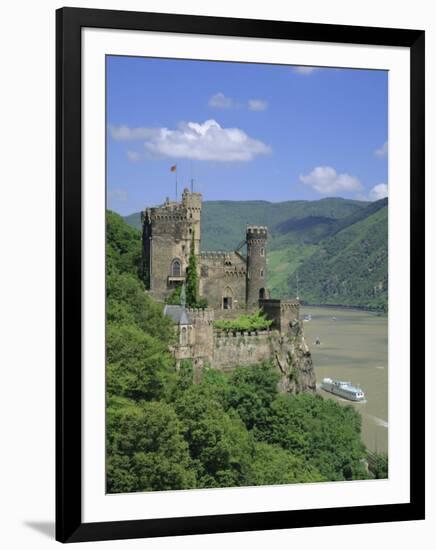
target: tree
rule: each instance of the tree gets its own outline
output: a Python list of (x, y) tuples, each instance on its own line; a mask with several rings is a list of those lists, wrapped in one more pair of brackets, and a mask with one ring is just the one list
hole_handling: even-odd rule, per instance
[(106, 217), (106, 241), (107, 245), (106, 254), (107, 272), (112, 273), (114, 269), (124, 273), (131, 273), (138, 277), (140, 276), (141, 268), (141, 232), (131, 227), (117, 214), (107, 210)]
[(269, 363), (265, 363), (258, 365), (254, 365), (250, 368), (244, 367), (240, 367), (236, 368), (231, 377), (228, 394), (228, 405), (236, 410), (248, 429), (261, 430), (265, 428), (265, 424), (270, 413), (271, 405), (277, 395), (277, 384), (279, 379), (279, 375), (276, 369)]
[(186, 275), (186, 303), (188, 307), (196, 307), (198, 299), (198, 280), (197, 261), (195, 253), (195, 236), (193, 231), (190, 249), (190, 255)]
[(306, 464), (304, 460), (294, 455), (290, 452), (278, 446), (264, 443), (256, 443), (255, 450), (255, 458), (253, 464), (254, 485), (267, 485), (316, 482), (326, 480), (315, 468)]
[(374, 453), (373, 461), (370, 465), (370, 470), (376, 479), (384, 479), (388, 478), (388, 455), (385, 453)]
[(361, 417), (351, 406), (342, 406), (330, 399), (326, 399), (308, 394), (300, 394), (295, 396), (283, 395), (278, 395), (271, 405), (269, 418), (259, 431), (258, 438), (272, 444), (279, 445), (305, 460), (308, 465), (315, 468), (328, 480), (368, 479), (364, 466), (365, 449), (360, 437)]
[(185, 489), (196, 488), (196, 479), (187, 444), (183, 436), (183, 427), (172, 407), (164, 402), (141, 403), (137, 404), (129, 400), (116, 398), (109, 401), (107, 413), (107, 446), (108, 450), (107, 487), (109, 493), (140, 491)]
[(185, 391), (175, 404), (175, 408), (178, 416), (185, 426), (185, 438), (189, 445), (190, 454), (196, 468), (197, 486), (202, 488), (213, 487), (233, 487), (253, 484), (252, 467), (254, 452), (254, 440), (236, 413), (232, 410), (226, 413), (219, 402), (212, 399), (209, 391), (200, 385), (193, 385)]
[(163, 397), (170, 378), (175, 376), (174, 359), (170, 354), (166, 343), (140, 329), (137, 325), (119, 325), (110, 323), (107, 328), (107, 390), (109, 394), (139, 400), (149, 400)]

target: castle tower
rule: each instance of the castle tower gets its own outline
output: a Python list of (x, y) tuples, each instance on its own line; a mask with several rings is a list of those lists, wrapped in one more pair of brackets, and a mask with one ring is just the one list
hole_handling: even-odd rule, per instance
[(184, 189), (180, 203), (167, 200), (163, 205), (147, 209), (142, 213), (143, 235), (143, 267), (144, 277), (147, 287), (156, 299), (163, 300), (171, 293), (176, 286), (184, 282), (190, 254), (192, 238), (194, 238), (195, 252), (197, 256), (200, 251), (201, 225), (201, 207), (202, 197), (200, 193), (190, 193), (188, 189)]
[(188, 234), (191, 235), (190, 240), (192, 239), (192, 234), (194, 234), (195, 246), (195, 253), (196, 255), (200, 254), (201, 224), (201, 217), (202, 195), (199, 193), (189, 192), (188, 188), (185, 188), (182, 195), (182, 206), (185, 212), (189, 227), (188, 228)]
[(267, 227), (263, 226), (247, 226), (246, 232), (247, 254), (246, 295), (246, 306), (248, 310), (256, 309), (259, 305), (259, 300), (267, 298), (266, 283), (266, 254), (267, 232)]

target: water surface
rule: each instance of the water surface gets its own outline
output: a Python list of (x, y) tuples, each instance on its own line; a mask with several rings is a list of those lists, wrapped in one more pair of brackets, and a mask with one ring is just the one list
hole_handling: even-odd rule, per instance
[[(311, 313), (312, 320), (304, 323), (305, 338), (311, 349), (318, 386), (324, 377), (350, 381), (364, 390), (366, 397), (366, 403), (353, 403), (319, 390), (324, 397), (334, 399), (342, 404), (350, 404), (362, 413), (362, 437), (365, 444), (371, 451), (387, 452), (388, 444), (388, 322), (387, 317), (364, 311), (315, 307), (301, 307), (301, 317)], [(315, 344), (316, 338), (320, 339), (320, 345)]]

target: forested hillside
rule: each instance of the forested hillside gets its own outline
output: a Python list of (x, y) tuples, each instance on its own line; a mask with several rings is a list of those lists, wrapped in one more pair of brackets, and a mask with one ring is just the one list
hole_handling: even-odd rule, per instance
[[(299, 294), (306, 302), (324, 304), (337, 304), (363, 307), (386, 311), (388, 299), (388, 253), (387, 244), (388, 208), (386, 204), (363, 219), (345, 227), (326, 240), (320, 242), (316, 250), (299, 268)], [(288, 280), (291, 293), (296, 294), (296, 277), (291, 275)]]
[[(272, 297), (282, 297), (295, 296), (297, 292), (296, 286), (297, 274), (300, 281), (299, 295), (306, 303), (348, 305), (387, 310), (387, 198), (374, 202), (366, 202), (335, 198), (313, 201), (291, 201), (279, 203), (271, 203), (264, 201), (207, 201), (203, 203), (201, 244), (202, 250), (232, 250), (243, 240), (246, 224), (268, 225), (269, 231), (268, 254), (268, 285)], [(140, 227), (140, 213), (126, 217), (126, 221), (136, 227)]]
[[(202, 210), (201, 245), (202, 250), (233, 250), (244, 237), (247, 224), (267, 225), (271, 232), (271, 248), (275, 249), (275, 238), (279, 239), (283, 235), (287, 235), (287, 242), (310, 242), (328, 234), (328, 228), (338, 220), (346, 217), (363, 209), (369, 203), (338, 198), (328, 198), (315, 201), (291, 201), (275, 203), (264, 201), (203, 201)], [(134, 227), (140, 229), (140, 212), (125, 217), (125, 221)]]
[(368, 477), (362, 462), (365, 452), (360, 435), (361, 417), (351, 406), (344, 407), (331, 400), (309, 394), (281, 395), (277, 392), (278, 373), (268, 364), (235, 368), (230, 375), (205, 367), (200, 384), (193, 385), (192, 365), (187, 361), (178, 372), (168, 348), (173, 340), (173, 328), (168, 318), (163, 316), (162, 307), (147, 295), (139, 275), (140, 232), (130, 227), (116, 214), (108, 211), (107, 218), (107, 489), (109, 493), (217, 487), (359, 479)]

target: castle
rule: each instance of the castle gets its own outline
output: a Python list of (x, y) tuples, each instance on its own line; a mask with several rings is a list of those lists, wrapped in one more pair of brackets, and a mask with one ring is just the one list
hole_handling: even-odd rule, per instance
[[(235, 251), (229, 252), (216, 251), (210, 252), (201, 251), (201, 211), (202, 197), (200, 193), (190, 193), (186, 188), (183, 192), (181, 202), (171, 202), (167, 199), (163, 206), (145, 209), (142, 216), (143, 230), (143, 251), (145, 274), (151, 294), (158, 300), (165, 300), (176, 286), (184, 282), (190, 254), (192, 239), (199, 266), (199, 296), (206, 298), (209, 306), (216, 311), (227, 312), (234, 310), (252, 310), (258, 308), (259, 300), (267, 299), (266, 281), (267, 267), (266, 258), (267, 228), (263, 226), (247, 226), (245, 238)], [(247, 244), (247, 257), (239, 251)]]
[[(233, 252), (214, 251), (206, 252), (201, 250), (201, 221), (202, 195), (184, 189), (180, 203), (168, 200), (162, 205), (145, 209), (141, 214), (144, 276), (150, 295), (159, 301), (165, 301), (177, 286), (184, 283), (192, 246), (197, 259), (199, 287), (199, 296), (207, 300), (208, 307), (204, 309), (189, 309), (182, 305), (165, 305), (164, 313), (173, 319), (178, 336), (178, 343), (172, 348), (178, 365), (184, 359), (192, 360), (197, 377), (204, 363), (223, 370), (237, 365), (252, 364), (272, 359), (283, 372), (285, 391), (289, 391), (289, 384), (296, 392), (314, 388), (314, 377), (310, 353), (303, 337), (299, 317), (299, 303), (297, 299), (282, 300), (270, 299), (266, 284), (267, 270), (267, 227), (250, 225), (246, 227), (245, 238)], [(271, 330), (252, 333), (224, 333), (214, 330), (214, 319), (236, 317), (243, 313), (260, 309), (271, 322)], [(300, 377), (289, 378), (290, 368), (298, 355), (302, 361), (302, 370), (305, 374)], [(246, 256), (240, 251), (246, 244)]]

